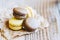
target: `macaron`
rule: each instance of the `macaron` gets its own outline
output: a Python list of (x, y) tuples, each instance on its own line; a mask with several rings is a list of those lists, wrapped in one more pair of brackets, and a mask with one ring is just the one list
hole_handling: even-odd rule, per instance
[(27, 18), (32, 17), (34, 18), (35, 17), (37, 13), (36, 10), (31, 7), (27, 6), (25, 9), (27, 10), (28, 14), (27, 13)]
[(29, 31), (31, 31), (29, 32), (36, 30), (39, 26), (40, 28), (40, 22), (35, 18), (29, 17), (31, 18), (27, 18), (24, 22), (24, 28)]
[(28, 13), (26, 9), (21, 7), (15, 7), (17, 8), (13, 8), (13, 16), (18, 19), (23, 19), (27, 17), (27, 13)]
[(18, 30), (22, 29), (22, 27), (23, 19), (19, 20), (15, 18), (11, 18), (10, 20), (9, 18), (9, 28), (13, 30)]

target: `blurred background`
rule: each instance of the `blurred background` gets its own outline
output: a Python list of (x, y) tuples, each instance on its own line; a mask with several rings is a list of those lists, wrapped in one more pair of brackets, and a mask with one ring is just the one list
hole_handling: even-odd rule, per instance
[[(4, 14), (10, 16), (8, 15), (12, 13), (12, 9), (15, 7), (25, 6), (23, 7), (28, 6), (29, 6), (33, 8), (42, 16), (46, 19), (47, 19), (50, 25), (49, 27), (39, 31), (39, 32), (25, 36), (25, 38), (24, 36), (25, 40), (60, 40), (60, 0), (0, 0), (0, 19), (3, 14), (4, 12)], [(24, 40), (23, 38), (22, 40)], [(7, 17), (7, 16), (6, 15), (6, 17)], [(34, 35), (35, 35), (35, 36), (34, 37)], [(33, 36), (33, 37), (32, 38), (32, 36)]]

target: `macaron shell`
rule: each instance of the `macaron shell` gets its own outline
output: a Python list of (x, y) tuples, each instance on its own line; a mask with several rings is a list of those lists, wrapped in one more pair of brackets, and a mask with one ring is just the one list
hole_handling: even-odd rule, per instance
[(13, 12), (19, 14), (27, 14), (27, 10), (25, 8), (19, 7), (17, 7), (13, 9)]
[(40, 21), (39, 21), (35, 18), (28, 18), (26, 21), (26, 22), (30, 27), (35, 29), (40, 26)]
[(9, 25), (9, 28), (13, 30), (18, 30), (22, 29), (22, 26), (14, 26), (16, 27)]

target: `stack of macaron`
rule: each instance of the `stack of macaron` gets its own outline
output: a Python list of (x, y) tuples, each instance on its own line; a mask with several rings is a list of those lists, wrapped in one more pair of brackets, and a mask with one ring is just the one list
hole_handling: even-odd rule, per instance
[(26, 9), (21, 7), (22, 8), (19, 7), (15, 7), (17, 8), (13, 8), (13, 18), (9, 19), (9, 28), (13, 30), (19, 30), (23, 28), (22, 24), (23, 24), (24, 19), (26, 19), (27, 15), (27, 10)]
[(37, 18), (35, 18), (36, 16), (36, 11), (35, 11), (30, 7), (24, 7), (26, 8), (19, 7), (15, 7), (17, 8), (13, 8), (13, 15), (14, 17), (10, 19), (9, 20), (9, 28), (13, 30), (19, 30), (23, 28), (29, 31), (33, 31), (39, 27), (40, 25), (40, 20), (39, 22)]

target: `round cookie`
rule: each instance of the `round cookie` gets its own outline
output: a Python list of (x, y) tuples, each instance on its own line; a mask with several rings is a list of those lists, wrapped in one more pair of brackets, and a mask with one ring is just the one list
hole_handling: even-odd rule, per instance
[(13, 30), (18, 30), (22, 29), (22, 27), (23, 19), (19, 20), (14, 18), (10, 18), (12, 19), (9, 19), (9, 28)]
[(27, 17), (27, 13), (28, 13), (26, 9), (25, 8), (21, 8), (17, 7), (13, 9), (13, 16), (18, 19), (23, 19)]
[(24, 25), (25, 29), (27, 29), (29, 31), (33, 31), (39, 27), (40, 26), (40, 22), (36, 19), (31, 17), (32, 18), (28, 18), (24, 21)]

